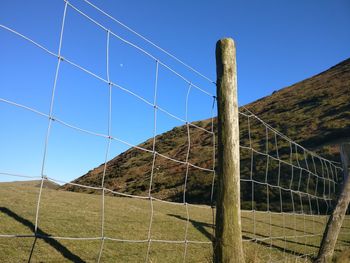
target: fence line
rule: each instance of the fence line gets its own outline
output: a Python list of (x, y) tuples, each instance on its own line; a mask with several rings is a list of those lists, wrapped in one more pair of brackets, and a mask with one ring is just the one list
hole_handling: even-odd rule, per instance
[[(241, 171), (241, 183), (244, 191), (251, 190), (250, 194), (246, 193), (242, 195), (251, 198), (251, 204), (245, 206), (251, 211), (251, 220), (253, 224), (252, 234), (246, 240), (254, 242), (259, 241), (269, 241), (268, 246), (270, 250), (282, 240), (284, 241), (283, 250), (284, 256), (287, 247), (286, 243), (292, 239), (303, 244), (305, 248), (311, 246), (317, 246), (322, 233), (315, 233), (315, 216), (323, 217), (323, 225), (327, 220), (327, 216), (331, 210), (335, 199), (342, 169), (335, 163), (319, 156), (296, 143), (277, 131), (258, 117), (247, 110), (248, 114), (241, 114), (241, 163), (246, 164)], [(266, 237), (259, 237), (256, 214), (256, 210), (264, 210), (267, 214), (269, 227), (267, 231)], [(282, 235), (274, 236), (273, 232), (277, 231), (273, 221), (279, 221), (282, 220)], [(310, 253), (304, 253), (296, 257), (305, 258), (316, 256), (317, 250)], [(293, 236), (287, 228), (287, 220), (294, 220), (292, 228)], [(298, 225), (302, 223), (303, 235), (297, 235)], [(310, 215), (312, 219), (312, 225), (308, 226), (306, 219)], [(275, 261), (271, 252), (266, 260)], [(312, 228), (313, 233), (308, 233), (308, 228)], [(259, 205), (266, 203), (266, 207), (260, 206)], [(242, 135), (242, 130), (247, 132)], [(250, 169), (245, 169), (250, 164)], [(243, 201), (247, 201), (243, 196)]]

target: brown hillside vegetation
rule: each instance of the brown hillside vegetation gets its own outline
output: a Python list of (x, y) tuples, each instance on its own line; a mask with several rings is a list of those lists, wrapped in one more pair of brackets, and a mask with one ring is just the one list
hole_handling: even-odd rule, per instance
[[(241, 111), (248, 109), (279, 131), (303, 146), (318, 153), (322, 156), (335, 161), (339, 161), (338, 143), (350, 140), (350, 58), (322, 73), (283, 89), (247, 105)], [(187, 126), (180, 126), (173, 129), (156, 137), (156, 155), (152, 188), (152, 195), (162, 199), (182, 202), (184, 197), (184, 185), (187, 166), (181, 163), (177, 163), (165, 157), (177, 159), (185, 162), (188, 148)], [(189, 129), (190, 139), (190, 147), (188, 161), (195, 166), (189, 166), (186, 191), (186, 201), (191, 203), (209, 203), (211, 195), (211, 185), (213, 178), (213, 172), (200, 170), (196, 166), (213, 170), (213, 148), (212, 119), (194, 122), (197, 127), (191, 125)], [(105, 187), (115, 191), (136, 195), (148, 195), (153, 156), (151, 152), (143, 151), (139, 149), (132, 148), (108, 161), (105, 179)], [(100, 186), (103, 172), (103, 164), (73, 181), (74, 183), (92, 186)], [(259, 124), (251, 123), (250, 125), (252, 140), (258, 147), (264, 148), (265, 138), (265, 127), (259, 127)], [(248, 145), (248, 128), (244, 117), (240, 122), (240, 145)], [(250, 166), (249, 154), (241, 151), (241, 176), (249, 172)], [(66, 184), (62, 188), (66, 190), (75, 191), (93, 192), (93, 190)], [(250, 190), (242, 184), (242, 200), (250, 200)], [(153, 138), (139, 145), (140, 148), (152, 149)], [(263, 168), (264, 160), (255, 162), (255, 169), (258, 174)], [(267, 196), (265, 191), (256, 189), (255, 197), (259, 200), (259, 196)], [(266, 205), (262, 200), (259, 208), (263, 210)], [(280, 142), (281, 151), (288, 146)], [(216, 119), (213, 119), (214, 129), (216, 133)], [(271, 206), (274, 201), (272, 195)], [(311, 179), (310, 186), (314, 185)], [(290, 209), (286, 207), (284, 211)]]
[(334, 151), (331, 147), (326, 147), (350, 140), (350, 58), (315, 76), (283, 89), (246, 106), (261, 118), (281, 132), (305, 147), (319, 152), (325, 157), (339, 161), (338, 150)]

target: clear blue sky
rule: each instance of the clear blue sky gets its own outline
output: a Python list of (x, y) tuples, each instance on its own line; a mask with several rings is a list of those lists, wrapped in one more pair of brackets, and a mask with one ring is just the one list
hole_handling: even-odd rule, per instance
[[(119, 1), (91, 0), (98, 6), (215, 81), (215, 44), (218, 39), (229, 36), (235, 38), (237, 49), (239, 104), (243, 105), (270, 94), (274, 91), (316, 74), (350, 57), (350, 2), (346, 0), (282, 1), (208, 1), (154, 1)], [(49, 110), (50, 99), (57, 59), (0, 27), (0, 98), (26, 105), (47, 114)], [(45, 135), (48, 119), (0, 102), (0, 172), (19, 173), (40, 177)], [(106, 134), (108, 117), (108, 85), (63, 62), (59, 74), (53, 112), (54, 116), (73, 125), (96, 132)], [(106, 145), (105, 139), (77, 132), (54, 122), (49, 140), (45, 174), (64, 181), (70, 181), (103, 162)], [(64, 0), (4, 0), (0, 6), (0, 24), (12, 28), (57, 53), (64, 4)], [(61, 55), (101, 76), (106, 79), (106, 33), (77, 13), (72, 8), (68, 8)], [(114, 38), (110, 39), (110, 80), (153, 102), (153, 92), (155, 73), (155, 62)], [(112, 102), (112, 135), (136, 145), (153, 135), (153, 109), (114, 87)], [(117, 34), (140, 46), (210, 93), (215, 93), (215, 86), (195, 76), (183, 67), (87, 5), (81, 0), (72, 0), (71, 3)], [(158, 88), (158, 104), (179, 117), (185, 118), (185, 101), (188, 85), (160, 66)], [(189, 99), (188, 117), (191, 121), (210, 117), (212, 99), (191, 88)], [(157, 134), (183, 123), (159, 112)], [(109, 159), (129, 147), (120, 143), (113, 142)], [(1, 175), (0, 181), (20, 179)]]

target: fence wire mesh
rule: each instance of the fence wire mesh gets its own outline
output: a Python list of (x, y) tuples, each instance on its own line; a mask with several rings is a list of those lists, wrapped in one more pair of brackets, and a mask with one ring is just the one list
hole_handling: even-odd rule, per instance
[[(36, 209), (34, 222), (31, 226), (32, 233), (1, 232), (0, 238), (34, 238), (27, 255), (29, 262), (34, 255), (40, 239), (52, 244), (49, 240), (62, 241), (98, 241), (98, 247), (95, 258), (97, 262), (110, 261), (115, 256), (123, 262), (127, 259), (120, 256), (121, 251), (111, 254), (109, 241), (121, 244), (120, 251), (125, 243), (137, 247), (133, 252), (139, 262), (153, 262), (158, 253), (169, 254), (170, 260), (178, 262), (195, 262), (194, 258), (199, 256), (192, 251), (196, 249), (210, 262), (215, 227), (216, 135), (216, 97), (206, 88), (201, 87), (141, 47), (115, 33), (68, 1), (64, 1), (64, 9), (57, 53), (12, 28), (0, 24), (1, 29), (18, 37), (50, 56), (57, 57), (57, 61), (48, 114), (35, 108), (1, 97), (0, 102), (9, 106), (24, 110), (47, 120), (47, 129), (44, 140), (44, 147), (40, 176), (35, 176), (13, 172), (0, 171), (1, 175), (41, 181), (36, 201)], [(339, 163), (332, 162), (303, 147), (276, 130), (243, 106), (239, 111), (240, 125), (241, 176), (241, 199), (243, 235), (246, 253), (252, 260), (273, 261), (289, 261), (296, 258), (306, 261), (315, 256), (330, 212), (342, 181), (342, 169)], [(77, 182), (67, 182), (45, 173), (52, 126), (61, 126), (79, 134), (84, 134), (102, 139), (105, 143), (104, 160), (101, 171), (102, 175), (98, 184), (85, 184)], [(99, 81), (108, 89), (108, 102), (107, 133), (102, 133), (81, 127), (58, 117), (54, 113), (56, 89), (58, 80), (63, 74), (60, 70), (64, 63)], [(51, 192), (45, 188), (45, 183), (49, 181), (67, 186), (72, 190), (95, 193), (93, 199), (101, 205), (97, 211), (99, 220), (94, 220), (92, 224), (98, 224), (98, 231), (88, 231), (81, 235), (72, 231), (64, 231), (65, 235), (57, 231), (45, 232), (45, 227), (40, 227), (43, 210), (54, 204), (50, 200)], [(68, 12), (75, 12), (105, 33), (105, 77), (66, 57), (62, 50), (65, 28), (69, 27), (66, 18)], [(110, 47), (112, 39), (128, 45), (153, 62), (153, 95), (151, 100), (127, 86), (119, 84), (110, 74), (110, 64), (113, 58), (110, 54)], [(115, 122), (113, 96), (118, 91), (132, 97), (153, 111), (153, 130), (149, 145), (134, 143), (114, 135), (112, 127)], [(114, 141), (145, 155), (150, 169), (142, 171), (137, 175), (146, 182), (142, 192), (131, 193), (112, 186), (106, 175), (113, 167), (109, 163), (111, 148)], [(184, 112), (182, 116), (169, 110), (158, 102), (159, 80), (164, 70), (179, 79), (187, 88), (183, 98)], [(176, 130), (185, 135), (181, 154), (170, 155), (158, 147), (158, 140), (163, 139), (158, 135), (159, 113), (184, 125)], [(204, 121), (191, 121), (189, 117), (190, 94), (206, 96), (211, 102), (208, 119)], [(205, 80), (211, 87), (216, 85), (213, 81), (88, 1), (83, 1), (90, 6), (150, 44)], [(121, 219), (130, 220), (126, 215), (141, 216), (133, 211), (142, 208), (145, 213), (140, 220), (131, 221), (129, 226), (122, 226), (129, 233), (122, 233), (123, 229), (115, 228), (112, 224), (120, 224)], [(173, 186), (176, 191), (172, 198), (165, 197), (160, 188), (168, 180), (173, 180)], [(61, 220), (67, 223), (73, 213), (66, 213)], [(164, 210), (169, 219), (159, 218), (159, 210)], [(119, 210), (117, 220), (110, 212), (114, 209)], [(11, 212), (2, 206), (2, 213), (10, 216)], [(176, 171), (176, 175), (167, 174), (167, 170)], [(118, 206), (121, 202), (128, 202), (122, 208)], [(129, 114), (126, 109), (118, 114)], [(43, 194), (47, 190), (47, 197), (43, 199)], [(197, 194), (205, 192), (204, 196)]]

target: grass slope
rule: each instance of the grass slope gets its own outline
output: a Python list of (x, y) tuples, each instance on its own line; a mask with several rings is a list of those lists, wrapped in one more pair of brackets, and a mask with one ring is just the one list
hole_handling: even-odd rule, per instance
[[(264, 262), (270, 259), (287, 262), (306, 261), (298, 257), (299, 254), (313, 254), (317, 252), (326, 217), (322, 216), (311, 216), (280, 214), (255, 213), (243, 211), (242, 215), (243, 235), (245, 239), (257, 237), (263, 240), (255, 242), (244, 242), (244, 246), (247, 262)], [(146, 200), (107, 196), (105, 200), (105, 236), (117, 239), (131, 240), (128, 242), (105, 240), (102, 257), (102, 262), (145, 262), (148, 244), (147, 240), (151, 211), (150, 203)], [(77, 193), (44, 188), (41, 199), (38, 234), (46, 236), (59, 237), (101, 237), (101, 195)], [(187, 215), (185, 206), (155, 201), (153, 221), (151, 231), (151, 240), (165, 240), (180, 241), (176, 244), (151, 242), (149, 262), (183, 262), (185, 247), (184, 240), (187, 222)], [(0, 235), (32, 235), (34, 230), (36, 207), (39, 189), (36, 184), (14, 183), (0, 183)], [(38, 238), (32, 256), (32, 262), (96, 262), (101, 244), (101, 239), (85, 240), (68, 240), (63, 238), (42, 239)], [(195, 206), (189, 205), (188, 209), (190, 218), (188, 222), (187, 239), (193, 241), (209, 242), (212, 234), (212, 209), (207, 206)], [(0, 256), (1, 262), (27, 262), (34, 241), (34, 237), (0, 237)], [(211, 262), (212, 249), (210, 244), (202, 244), (188, 243), (186, 262)], [(336, 252), (343, 250), (350, 243), (350, 218), (347, 218), (339, 237)], [(315, 237), (299, 237), (313, 234), (320, 234)], [(147, 242), (133, 243), (132, 240), (145, 240)], [(272, 241), (265, 239), (268, 235), (275, 237)]]

